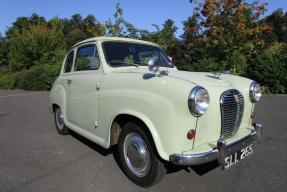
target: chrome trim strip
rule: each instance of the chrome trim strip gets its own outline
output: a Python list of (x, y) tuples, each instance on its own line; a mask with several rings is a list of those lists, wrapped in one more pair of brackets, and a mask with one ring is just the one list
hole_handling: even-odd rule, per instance
[(219, 139), (217, 143), (217, 147), (214, 149), (210, 151), (201, 153), (189, 154), (174, 154), (169, 156), (169, 159), (173, 164), (183, 166), (187, 166), (204, 164), (212, 161), (218, 159), (218, 163), (223, 166), (224, 164), (224, 160), (227, 155), (234, 153), (239, 150), (245, 146), (247, 146), (255, 141), (255, 140), (259, 142), (261, 140), (262, 134), (262, 128), (261, 124), (257, 123), (254, 123), (254, 131), (248, 135), (239, 140), (229, 144), (226, 144), (226, 141), (222, 138)]
[(219, 164), (224, 164), (225, 151), (226, 145), (227, 147), (225, 140), (222, 138), (220, 138), (217, 143), (217, 147), (219, 152), (218, 161)]
[(257, 142), (260, 143), (262, 139), (262, 125), (259, 123), (255, 123), (253, 124), (256, 134), (257, 132)]
[(174, 154), (169, 156), (169, 159), (173, 164), (178, 165), (185, 166), (194, 165), (198, 165), (210, 162), (218, 158), (218, 151), (219, 150), (215, 149), (214, 150), (202, 153), (190, 154)]

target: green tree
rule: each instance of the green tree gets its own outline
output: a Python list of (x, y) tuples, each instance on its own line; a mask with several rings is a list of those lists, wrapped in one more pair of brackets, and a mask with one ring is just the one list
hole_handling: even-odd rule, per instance
[(112, 19), (108, 19), (108, 21), (106, 21), (106, 26), (105, 24), (107, 31), (107, 35), (112, 36), (119, 36), (117, 37), (125, 36), (124, 31), (124, 24), (125, 24), (123, 16), (123, 10), (120, 5), (119, 2), (116, 6), (116, 10), (113, 16), (113, 21)]
[(6, 31), (6, 35), (9, 39), (13, 34), (14, 33), (21, 34), (23, 31), (28, 30), (33, 26), (36, 25), (45, 24), (46, 22), (45, 18), (36, 14), (37, 13), (33, 13), (30, 17), (18, 17), (14, 23), (12, 23), (12, 26)]
[(270, 15), (265, 18), (264, 19), (269, 26), (273, 28), (272, 33), (269, 34), (266, 38), (267, 41), (277, 41), (287, 43), (287, 17), (286, 13), (284, 13), (282, 9), (277, 9), (279, 10), (276, 10)]
[(142, 35), (146, 34), (147, 33), (149, 32), (146, 30), (142, 30), (137, 28), (132, 24), (126, 21), (124, 21), (125, 33), (125, 37), (130, 38), (137, 39), (141, 39)]
[(96, 20), (95, 16), (90, 14), (84, 19), (82, 23), (82, 27), (81, 27), (84, 32), (87, 36), (88, 38), (92, 37), (101, 36), (105, 35), (106, 29), (105, 31), (105, 26), (98, 21)]
[(65, 38), (67, 46), (70, 47), (76, 43), (85, 39), (98, 36), (103, 36), (105, 33), (105, 26), (98, 21), (96, 20), (95, 16), (91, 15), (89, 15), (85, 18), (83, 19), (80, 14), (76, 14), (72, 16), (70, 20), (69, 19), (65, 19), (61, 20), (61, 22), (64, 26), (63, 31)]
[(178, 29), (175, 25), (173, 20), (169, 19), (165, 21), (162, 28), (158, 33), (158, 39), (157, 43), (164, 49), (167, 54), (173, 58), (173, 62), (178, 68), (182, 68), (183, 63), (184, 49), (182, 41), (180, 40), (176, 37), (176, 33)]
[(109, 36), (118, 37), (124, 37), (137, 39), (141, 39), (141, 38), (143, 34), (147, 34), (149, 32), (146, 30), (142, 30), (137, 28), (132, 24), (125, 20), (123, 16), (123, 10), (119, 3), (116, 5), (116, 9), (112, 19), (110, 17), (105, 23), (106, 30), (106, 34)]
[(167, 19), (163, 25), (162, 29), (156, 33), (157, 35), (157, 43), (169, 54), (171, 53), (171, 49), (176, 45), (176, 39), (175, 35), (178, 28), (174, 25), (174, 21), (170, 19)]
[(182, 36), (182, 38), (184, 46), (184, 58), (186, 66), (183, 66), (183, 69), (188, 70), (202, 70), (199, 64), (197, 63), (202, 60), (204, 61), (200, 63), (204, 63), (211, 60), (213, 61), (208, 63), (215, 63), (214, 58), (210, 59), (210, 54), (207, 54), (207, 49), (205, 48), (205, 44), (206, 42), (201, 33), (201, 27), (199, 19), (199, 14), (194, 14), (194, 15), (190, 17), (185, 21), (183, 22), (184, 28), (184, 32)]
[(183, 63), (183, 54), (184, 56), (183, 50), (184, 52), (182, 41), (176, 37), (176, 33), (178, 28), (174, 25), (174, 21), (170, 19), (169, 19), (165, 21), (161, 28), (160, 26), (154, 24), (155, 30), (154, 32), (142, 31), (141, 32), (141, 39), (153, 42), (161, 46), (166, 53), (173, 58), (173, 61), (180, 69)]
[(54, 29), (49, 29), (47, 25), (43, 24), (39, 24), (34, 26), (27, 30), (23, 30), (22, 32), (15, 31), (9, 39), (9, 54), (8, 52), (9, 66), (12, 71), (19, 71), (24, 69), (28, 69), (33, 66), (36, 65), (44, 64), (49, 61), (53, 61), (55, 57), (57, 57), (58, 52), (62, 52), (62, 50), (65, 50), (65, 44), (62, 32), (58, 30)]
[(0, 74), (2, 70), (2, 72), (3, 72), (7, 70), (7, 55), (8, 43), (7, 38), (3, 37), (0, 32)]
[(82, 40), (86, 39), (86, 35), (82, 29), (82, 16), (79, 14), (74, 14), (76, 15), (72, 15), (71, 19), (65, 19), (62, 21), (64, 26), (64, 34), (66, 43), (68, 47), (70, 47), (76, 43)]
[(281, 94), (287, 92), (287, 75), (286, 77), (287, 70), (287, 66), (286, 62), (287, 56), (287, 49), (285, 48), (286, 49), (279, 53), (273, 54), (267, 51), (265, 51), (257, 55), (253, 58), (248, 71), (249, 75), (263, 86), (263, 90), (268, 93), (277, 93)]
[[(197, 38), (196, 42), (200, 43), (194, 47), (201, 47), (209, 57), (216, 59), (218, 64), (224, 62), (226, 66), (231, 72), (243, 75), (246, 74), (247, 66), (244, 66), (248, 60), (266, 48), (266, 44), (263, 35), (271, 31), (271, 28), (263, 22), (261, 22), (260, 17), (265, 13), (267, 4), (260, 4), (256, 1), (250, 3), (250, 2), (243, 0), (224, 0), (220, 1), (212, 0), (207, 0), (203, 1), (199, 1), (194, 10), (193, 23), (194, 25), (188, 29), (186, 33), (189, 34), (195, 33), (191, 38)], [(197, 29), (195, 25), (200, 23), (201, 28)], [(240, 59), (241, 63), (234, 63)], [(235, 57), (239, 57), (239, 59), (235, 59)], [(190, 33), (189, 30), (193, 30)]]

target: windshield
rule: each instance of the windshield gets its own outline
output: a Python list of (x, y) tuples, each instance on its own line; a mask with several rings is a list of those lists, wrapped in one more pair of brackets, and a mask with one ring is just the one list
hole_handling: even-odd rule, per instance
[(103, 48), (106, 60), (109, 65), (113, 67), (132, 66), (148, 66), (148, 63), (152, 61), (155, 65), (157, 65), (161, 67), (166, 67), (173, 68), (173, 65), (169, 58), (166, 55), (159, 47), (148, 45), (134, 43), (122, 42), (104, 42), (103, 44)]

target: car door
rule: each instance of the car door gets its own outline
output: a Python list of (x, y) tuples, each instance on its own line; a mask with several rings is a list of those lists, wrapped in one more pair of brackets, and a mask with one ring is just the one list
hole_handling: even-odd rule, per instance
[(100, 67), (100, 61), (97, 49), (96, 44), (87, 44), (81, 46), (77, 48), (75, 61), (73, 69), (73, 73), (67, 79), (67, 115), (68, 121), (72, 123), (80, 128), (84, 129), (90, 132), (97, 126), (98, 118), (98, 93), (99, 85), (102, 73), (99, 69)]
[[(62, 73), (59, 80), (60, 80), (60, 84), (64, 87), (66, 95), (67, 96), (69, 92), (70, 84), (71, 80), (73, 77), (73, 72), (72, 70), (74, 62), (75, 56), (75, 50), (71, 50), (67, 55), (65, 59), (65, 63), (62, 70)], [(67, 109), (66, 107), (65, 109)], [(66, 99), (67, 101), (67, 98)], [(66, 116), (67, 118), (67, 115)]]

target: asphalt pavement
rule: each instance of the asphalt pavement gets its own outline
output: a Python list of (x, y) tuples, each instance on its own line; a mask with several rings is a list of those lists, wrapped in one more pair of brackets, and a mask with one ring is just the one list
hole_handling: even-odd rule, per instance
[(255, 146), (255, 153), (250, 157), (244, 160), (239, 164), (223, 172), (216, 162), (201, 166), (185, 168), (170, 166), (166, 177), (157, 185), (148, 189), (141, 188), (132, 183), (122, 172), (114, 158), (113, 153), (114, 149), (106, 150), (89, 141), (75, 133), (65, 136), (59, 135), (54, 126), (53, 116), (48, 109), (48, 92), (0, 91), (0, 192), (20, 191), (25, 192), (55, 192), (59, 191), (80, 192), (114, 192), (155, 191), (159, 192), (192, 191), (200, 192), (215, 191), (248, 191), (252, 192), (287, 191), (287, 96), (274, 96), (268, 95), (263, 97), (256, 107), (256, 119), (264, 125), (262, 144)]

